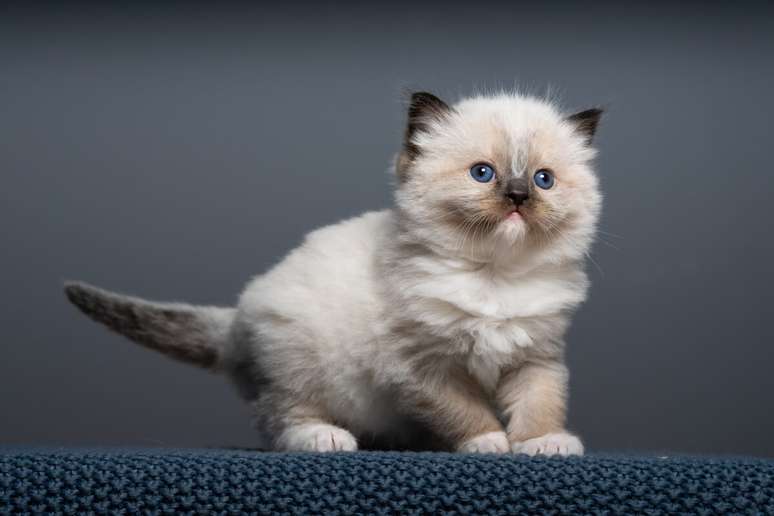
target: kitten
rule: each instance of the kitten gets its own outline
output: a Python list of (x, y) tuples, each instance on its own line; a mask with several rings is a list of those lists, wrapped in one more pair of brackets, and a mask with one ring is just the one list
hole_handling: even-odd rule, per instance
[(235, 309), (156, 303), (111, 293), (80, 283), (66, 284), (67, 297), (87, 315), (145, 346), (180, 360), (227, 374), (254, 409), (258, 429), (271, 449), (289, 451), (350, 451), (366, 446), (558, 455), (583, 454), (581, 440), (565, 431), (568, 373), (564, 361), (564, 336), (573, 310), (585, 299), (588, 283), (583, 264), (594, 235), (602, 198), (590, 163), (595, 154), (590, 144), (602, 112), (596, 108), (565, 117), (547, 101), (511, 94), (471, 97), (452, 106), (424, 91), (411, 96), (405, 140), (396, 160), (395, 207), (367, 214), (314, 231), (280, 263), (248, 284)]

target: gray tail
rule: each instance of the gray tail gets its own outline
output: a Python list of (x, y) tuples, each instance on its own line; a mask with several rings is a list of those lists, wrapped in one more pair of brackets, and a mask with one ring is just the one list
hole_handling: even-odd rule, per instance
[(233, 308), (225, 308), (205, 306), (195, 306), (179, 303), (157, 303), (106, 291), (80, 282), (66, 282), (64, 289), (69, 300), (88, 316), (147, 348), (157, 351), (177, 360), (213, 370), (217, 369), (225, 346), (229, 337), (230, 328), (236, 312)]

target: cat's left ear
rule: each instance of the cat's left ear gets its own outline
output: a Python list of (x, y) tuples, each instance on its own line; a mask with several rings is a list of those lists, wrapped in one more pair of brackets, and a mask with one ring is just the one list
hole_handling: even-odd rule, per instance
[(587, 144), (591, 144), (603, 112), (603, 110), (598, 108), (592, 108), (567, 116), (565, 119), (575, 126), (577, 132), (585, 138)]
[(404, 141), (404, 148), (407, 155), (412, 159), (416, 157), (419, 153), (419, 149), (414, 142), (413, 139), (417, 132), (427, 131), (429, 123), (435, 120), (441, 120), (451, 112), (451, 108), (442, 100), (436, 96), (427, 92), (422, 91), (413, 93), (411, 96), (408, 111), (408, 118)]

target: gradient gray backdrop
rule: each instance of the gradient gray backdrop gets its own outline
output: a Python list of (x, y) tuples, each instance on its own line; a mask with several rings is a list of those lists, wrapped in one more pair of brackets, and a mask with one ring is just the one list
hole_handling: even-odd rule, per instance
[(571, 4), (546, 6), (470, 2), (420, 7), (264, 7), (128, 9), (72, 5), (34, 12), (0, 8), (0, 273), (2, 277), (0, 324), (0, 443), (125, 444), (179, 446), (220, 445), (250, 446), (254, 442), (247, 411), (225, 380), (149, 352), (93, 324), (65, 302), (60, 282), (71, 277), (154, 299), (231, 305), (247, 280), (276, 262), (312, 228), (390, 204), (388, 164), (400, 141), (404, 117), (401, 94), (406, 87), (427, 88), (453, 100), (478, 88), (521, 86), (541, 94), (550, 86), (571, 110), (600, 104), (609, 108), (598, 136), (600, 175), (606, 196), (602, 240), (593, 250), (591, 298), (578, 314), (568, 339), (572, 380), (570, 425), (585, 438), (590, 449), (734, 453), (774, 456), (773, 363), (774, 328), (772, 215), (774, 172), (771, 165), (774, 112), (774, 9), (752, 4), (721, 8), (698, 3), (679, 6)]

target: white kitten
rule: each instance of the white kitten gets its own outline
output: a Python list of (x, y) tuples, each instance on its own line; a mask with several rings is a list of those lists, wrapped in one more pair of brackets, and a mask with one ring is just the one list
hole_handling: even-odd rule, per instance
[(581, 454), (581, 442), (564, 430), (568, 374), (563, 360), (564, 338), (571, 312), (584, 300), (588, 284), (582, 265), (594, 234), (601, 198), (590, 163), (596, 152), (589, 146), (602, 111), (594, 109), (566, 117), (545, 101), (513, 94), (469, 98), (451, 107), (429, 93), (415, 93), (411, 99), (405, 142), (396, 160), (397, 183), (395, 209), (371, 213), (314, 231), (276, 267), (248, 284), (236, 309), (153, 303), (76, 283), (66, 285), (67, 297), (88, 315), (138, 342), (170, 356), (227, 374), (255, 409), (257, 425), (270, 447), (280, 450), (355, 450), (359, 446), (553, 454)]

